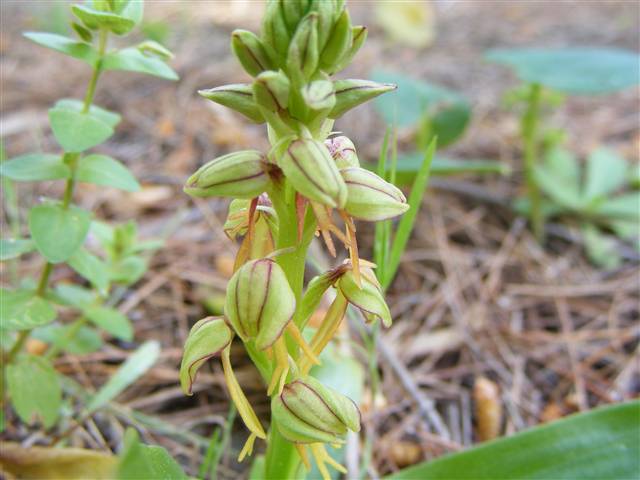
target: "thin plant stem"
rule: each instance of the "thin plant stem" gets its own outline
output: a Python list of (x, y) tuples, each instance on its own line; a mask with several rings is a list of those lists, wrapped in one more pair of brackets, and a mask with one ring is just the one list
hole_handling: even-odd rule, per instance
[[(84, 100), (82, 113), (88, 113), (95, 94), (97, 84), (102, 68), (102, 60), (106, 51), (108, 36), (108, 30), (102, 29), (100, 33), (98, 45), (98, 59), (94, 67)], [(69, 165), (71, 169), (71, 173), (65, 184), (65, 190), (63, 196), (63, 208), (67, 209), (69, 206), (73, 197), (75, 182), (75, 168), (80, 155), (79, 153), (65, 153), (65, 160)], [(39, 278), (36, 294), (41, 297), (45, 294), (54, 263), (47, 262), (43, 268)], [(10, 362), (20, 350), (30, 334), (32, 330), (25, 330), (20, 333), (15, 343), (8, 354), (7, 362)]]
[(521, 131), (524, 147), (524, 159), (525, 179), (530, 206), (530, 222), (534, 234), (539, 241), (543, 241), (544, 237), (544, 220), (541, 208), (541, 197), (539, 188), (535, 180), (535, 168), (538, 162), (539, 145), (538, 138), (538, 127), (540, 112), (540, 101), (542, 88), (540, 84), (532, 84), (530, 86), (526, 110), (523, 115), (521, 122)]

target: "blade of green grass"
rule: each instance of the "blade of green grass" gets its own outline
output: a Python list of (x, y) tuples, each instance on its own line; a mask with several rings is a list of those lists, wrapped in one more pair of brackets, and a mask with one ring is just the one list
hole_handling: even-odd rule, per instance
[[(374, 261), (377, 265), (377, 274), (380, 279), (384, 273), (388, 251), (388, 239), (385, 239), (385, 222), (378, 222), (375, 224), (374, 247)], [(377, 167), (378, 176), (385, 178), (386, 174), (387, 154), (391, 127), (388, 127), (385, 133), (382, 146), (379, 155)]]
[(385, 266), (385, 273), (381, 283), (385, 291), (391, 283), (396, 273), (400, 263), (401, 257), (405, 250), (409, 238), (414, 226), (428, 183), (430, 176), (430, 167), (433, 159), (437, 144), (437, 137), (434, 137), (426, 151), (422, 165), (415, 178), (408, 201), (410, 208), (402, 217), (399, 223), (391, 248), (390, 254)]

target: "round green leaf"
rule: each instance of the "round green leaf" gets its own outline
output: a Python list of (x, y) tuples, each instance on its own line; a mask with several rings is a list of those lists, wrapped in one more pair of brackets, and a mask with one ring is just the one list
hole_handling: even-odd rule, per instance
[(66, 108), (55, 107), (49, 110), (49, 117), (52, 130), (56, 139), (66, 152), (81, 152), (103, 142), (113, 134), (113, 128), (90, 114), (85, 114)]
[(131, 172), (120, 162), (106, 155), (92, 154), (81, 159), (76, 172), (76, 179), (77, 181), (118, 188), (127, 191), (138, 191), (140, 186)]
[(638, 72), (640, 68), (640, 56), (636, 53), (627, 50), (608, 48), (573, 48), (555, 49), (533, 48), (518, 48), (514, 49), (500, 49), (490, 50), (486, 55), (487, 60), (507, 66), (513, 69), (522, 81), (530, 83), (537, 83), (552, 89), (571, 94), (602, 94), (621, 90), (640, 83)]
[(0, 175), (7, 177), (15, 181), (38, 181), (62, 179), (70, 178), (70, 169), (62, 160), (60, 155), (40, 153), (33, 153), (20, 156), (4, 162), (0, 163)]
[(31, 290), (13, 290), (0, 289), (0, 309), (2, 320), (0, 323), (0, 328), (7, 330), (28, 330), (52, 322), (56, 316), (56, 312), (52, 305), (46, 300), (38, 296)]
[(97, 306), (99, 307), (89, 307), (84, 312), (88, 319), (115, 337), (127, 341), (131, 341), (133, 338), (133, 328), (129, 319), (117, 310), (110, 308)]
[(57, 372), (46, 358), (29, 355), (19, 357), (17, 362), (7, 366), (6, 371), (8, 392), (15, 411), (24, 422), (31, 423), (37, 418), (41, 419), (44, 426), (48, 428), (54, 425), (58, 417), (62, 399), (62, 392)]
[[(115, 128), (122, 118), (118, 113), (110, 111), (95, 105), (91, 105), (88, 114), (98, 120), (108, 125), (112, 128)], [(56, 102), (55, 107), (75, 111), (79, 113), (82, 113), (84, 106), (84, 102), (76, 99), (61, 99)]]
[(66, 209), (59, 204), (44, 204), (31, 208), (28, 219), (30, 232), (38, 250), (52, 263), (58, 263), (68, 260), (80, 247), (86, 238), (90, 224), (90, 214), (80, 208), (71, 206)]
[(109, 286), (109, 271), (106, 264), (102, 260), (85, 249), (81, 247), (69, 258), (68, 263), (78, 274), (90, 281), (93, 286), (100, 291), (101, 295), (107, 295)]

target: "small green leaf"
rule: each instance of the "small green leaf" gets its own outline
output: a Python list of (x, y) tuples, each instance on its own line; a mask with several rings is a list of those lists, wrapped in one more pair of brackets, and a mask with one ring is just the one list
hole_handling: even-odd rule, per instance
[(61, 155), (38, 153), (23, 155), (1, 163), (0, 166), (0, 175), (7, 177), (15, 181), (38, 181), (62, 179), (68, 179), (71, 173), (69, 168), (63, 161)]
[(533, 48), (491, 49), (486, 55), (487, 60), (508, 66), (514, 69), (520, 79), (528, 83), (537, 83), (552, 89), (571, 94), (604, 94), (627, 88), (639, 83), (640, 56), (634, 52), (626, 50), (609, 48), (571, 48), (555, 49)]
[(38, 44), (65, 54), (84, 61), (90, 65), (94, 66), (99, 58), (98, 52), (89, 44), (70, 38), (60, 35), (50, 33), (38, 32), (25, 32), (24, 36)]
[(134, 21), (128, 18), (109, 12), (95, 10), (89, 7), (82, 5), (72, 5), (72, 11), (89, 29), (96, 30), (100, 28), (105, 28), (118, 35), (123, 35), (132, 30), (135, 25)]
[[(115, 129), (116, 125), (121, 121), (121, 117), (118, 113), (110, 111), (95, 105), (91, 105), (88, 113), (89, 115)], [(56, 102), (55, 107), (68, 110), (72, 110), (79, 113), (82, 113), (84, 106), (84, 102), (76, 99), (61, 99)]]
[(86, 407), (87, 412), (93, 412), (109, 403), (150, 368), (151, 368), (158, 358), (160, 354), (160, 346), (158, 342), (154, 341), (148, 341), (138, 348), (120, 367), (117, 371), (107, 382), (91, 399)]
[(7, 330), (28, 330), (52, 322), (56, 316), (56, 312), (52, 305), (46, 300), (38, 296), (32, 290), (12, 290), (0, 289), (0, 310), (2, 318), (2, 322), (0, 322), (0, 328)]
[(640, 220), (640, 192), (636, 191), (621, 195), (605, 201), (598, 206), (596, 213), (606, 219), (624, 219), (638, 223)]
[(87, 235), (90, 224), (90, 213), (72, 205), (66, 209), (60, 204), (49, 203), (34, 207), (30, 210), (28, 219), (30, 232), (38, 250), (52, 263), (58, 263), (68, 260), (82, 245)]
[(107, 295), (109, 286), (109, 273), (107, 265), (101, 259), (87, 251), (85, 248), (81, 247), (68, 259), (68, 264), (79, 274), (86, 279), (90, 281), (93, 286), (100, 291), (101, 295)]
[(584, 205), (580, 190), (580, 171), (576, 158), (569, 151), (559, 148), (550, 151), (543, 164), (534, 166), (534, 178), (537, 184), (544, 193), (552, 200), (563, 208), (576, 211), (581, 210)]
[(134, 22), (134, 25), (139, 25), (143, 18), (144, 8), (144, 0), (125, 0), (121, 2), (124, 6), (119, 12), (117, 7), (116, 12), (121, 16), (131, 20)]
[(627, 180), (627, 172), (628, 166), (626, 161), (611, 150), (604, 148), (599, 148), (591, 153), (587, 159), (585, 184), (582, 195), (586, 201), (593, 201), (614, 192), (623, 186)]
[(112, 266), (110, 276), (111, 280), (126, 285), (130, 285), (138, 281), (143, 276), (146, 271), (147, 267), (146, 261), (142, 258), (138, 256), (129, 256), (117, 262)]
[(56, 106), (49, 110), (49, 117), (52, 130), (56, 139), (66, 152), (81, 152), (103, 142), (109, 138), (114, 132), (112, 127), (90, 114), (84, 114), (71, 109)]
[(72, 22), (71, 26), (76, 33), (84, 42), (91, 43), (93, 39), (93, 35), (91, 31), (83, 26), (75, 22)]
[(590, 260), (596, 265), (602, 268), (609, 269), (617, 268), (621, 264), (622, 260), (617, 250), (618, 245), (614, 239), (603, 234), (598, 228), (591, 224), (584, 224), (582, 227), (582, 233), (585, 249)]
[(35, 245), (31, 239), (0, 239), (0, 261), (5, 261), (11, 259), (16, 258), (25, 253), (31, 252), (35, 249)]
[(96, 292), (74, 284), (58, 283), (55, 287), (52, 297), (52, 301), (67, 306), (72, 306), (83, 310), (96, 302), (97, 298)]
[(120, 162), (106, 155), (94, 154), (82, 158), (79, 163), (76, 173), (76, 181), (118, 188), (127, 191), (136, 191), (140, 190), (140, 186), (131, 172)]
[(84, 312), (88, 319), (115, 337), (125, 341), (131, 341), (133, 338), (133, 328), (129, 319), (117, 310), (110, 308), (97, 306), (87, 308)]
[(137, 45), (138, 50), (139, 50), (144, 54), (157, 56), (160, 59), (164, 61), (170, 61), (174, 56), (172, 52), (158, 42), (151, 40), (147, 40)]
[(78, 329), (74, 328), (74, 324), (62, 325), (51, 324), (33, 331), (32, 337), (51, 344), (62, 349), (67, 352), (76, 355), (85, 355), (99, 350), (103, 344), (99, 333), (93, 328), (83, 326)]
[(165, 449), (159, 446), (150, 446), (142, 444), (138, 437), (138, 433), (132, 429), (128, 429), (125, 434), (124, 447), (121, 454), (116, 476), (117, 480), (132, 480), (147, 479), (170, 480), (185, 480), (188, 478), (179, 465), (170, 455)]
[(104, 59), (103, 64), (103, 68), (107, 70), (119, 70), (139, 72), (170, 80), (178, 80), (178, 75), (165, 63), (156, 57), (146, 55), (134, 47), (131, 47), (107, 54)]
[(62, 398), (62, 393), (57, 373), (48, 360), (43, 357), (27, 355), (18, 357), (17, 363), (9, 364), (6, 369), (8, 392), (13, 406), (16, 412), (25, 423), (31, 423), (38, 417), (46, 428), (53, 426), (57, 420), (60, 410)]
[(423, 480), (516, 480), (532, 479), (545, 480), (616, 480), (637, 478), (639, 464), (638, 455), (640, 448), (640, 400), (626, 403), (611, 405), (575, 415), (518, 433), (510, 437), (502, 438), (462, 452), (449, 455), (403, 470), (384, 478), (388, 480), (418, 479)]

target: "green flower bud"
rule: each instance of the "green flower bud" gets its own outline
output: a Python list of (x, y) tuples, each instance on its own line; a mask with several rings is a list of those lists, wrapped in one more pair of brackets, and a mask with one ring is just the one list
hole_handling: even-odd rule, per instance
[(336, 4), (331, 0), (318, 0), (313, 3), (312, 10), (316, 12), (318, 17), (317, 28), (317, 44), (318, 52), (321, 52), (324, 48), (332, 32), (334, 23), (337, 18), (336, 13)]
[(352, 141), (347, 136), (338, 136), (325, 140), (325, 144), (339, 169), (351, 167), (358, 167), (360, 166), (355, 147)]
[(255, 338), (257, 348), (262, 350), (268, 348), (280, 337), (295, 313), (295, 296), (281, 267), (271, 259), (262, 258), (245, 263), (233, 276), (228, 284), (225, 307), (225, 314), (236, 332), (245, 342)]
[(264, 71), (273, 69), (272, 63), (261, 40), (251, 31), (237, 29), (232, 34), (231, 46), (234, 53), (246, 71), (250, 75), (255, 77)]
[(334, 74), (342, 70), (348, 66), (357, 52), (358, 52), (366, 40), (368, 31), (366, 27), (362, 26), (355, 26), (351, 28), (352, 36), (352, 41), (349, 48), (342, 58), (335, 62), (332, 68), (329, 69), (328, 73)]
[(199, 321), (193, 326), (185, 343), (183, 356), (180, 371), (180, 381), (182, 389), (186, 395), (192, 395), (192, 388), (199, 368), (208, 360), (217, 355), (232, 341), (233, 333), (227, 325), (222, 317), (208, 317)]
[(307, 15), (299, 24), (289, 46), (287, 61), (288, 72), (298, 78), (310, 78), (316, 70), (318, 66), (319, 57), (318, 38), (318, 13), (312, 12)]
[(358, 167), (342, 168), (340, 172), (347, 186), (348, 193), (347, 200), (344, 210), (350, 215), (358, 219), (370, 221), (379, 221), (389, 219), (404, 213), (409, 207), (402, 191), (392, 184), (384, 180), (374, 173)]
[(295, 32), (297, 25), (307, 12), (309, 7), (309, 0), (301, 0), (291, 1), (285, 0), (281, 2), (281, 7), (284, 20), (289, 32)]
[(331, 207), (343, 208), (347, 199), (346, 186), (333, 160), (324, 144), (316, 140), (308, 138), (301, 138), (291, 142), (284, 153), (279, 159), (279, 166), (296, 191), (309, 199)]
[(289, 101), (290, 83), (288, 77), (281, 71), (267, 71), (260, 74), (255, 80), (253, 86), (254, 99), (257, 104), (269, 111), (274, 112), (280, 112), (287, 108)]
[(350, 430), (356, 432), (360, 431), (360, 412), (352, 400), (338, 392), (324, 385), (314, 378), (307, 376), (293, 381), (285, 385), (280, 395), (273, 396), (271, 406), (272, 416), (276, 420), (279, 431), (288, 440), (299, 444), (318, 443), (344, 443), (343, 436)]
[(348, 11), (344, 9), (335, 24), (326, 45), (322, 51), (319, 64), (321, 69), (330, 72), (333, 66), (339, 63), (342, 58), (350, 49), (352, 42), (352, 30), (351, 23)]
[(269, 184), (270, 179), (267, 170), (268, 166), (264, 156), (260, 151), (248, 150), (231, 153), (217, 158), (205, 164), (188, 179), (184, 189), (185, 193), (197, 197), (207, 197), (214, 196), (244, 198), (253, 198), (264, 192)]
[(291, 36), (284, 19), (282, 4), (279, 0), (269, 0), (267, 4), (266, 10), (263, 22), (262, 37), (263, 43), (271, 48), (266, 50), (268, 54), (272, 51), (273, 56), (272, 60), (276, 66), (281, 67), (285, 65)]
[(312, 110), (317, 111), (321, 111), (325, 110), (329, 111), (335, 106), (335, 96), (332, 82), (327, 80), (316, 80), (304, 86), (302, 90), (302, 96), (307, 107)]
[(336, 99), (336, 103), (329, 115), (330, 118), (337, 118), (341, 116), (349, 110), (361, 104), (382, 94), (397, 89), (396, 85), (392, 84), (383, 84), (366, 80), (349, 79), (335, 81), (334, 84)]
[(391, 313), (384, 299), (384, 295), (375, 275), (371, 269), (366, 267), (360, 267), (361, 279), (361, 287), (357, 283), (353, 269), (349, 268), (344, 271), (337, 280), (335, 285), (346, 299), (350, 303), (361, 311), (368, 320), (373, 321), (380, 319), (385, 327), (389, 327), (392, 323)]
[(200, 95), (212, 101), (232, 109), (244, 115), (256, 123), (263, 123), (265, 120), (254, 100), (253, 95), (253, 87), (248, 84), (231, 84), (210, 89), (197, 91)]

